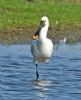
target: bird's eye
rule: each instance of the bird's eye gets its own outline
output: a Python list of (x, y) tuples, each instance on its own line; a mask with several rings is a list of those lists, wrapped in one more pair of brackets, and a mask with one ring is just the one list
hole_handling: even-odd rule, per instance
[(40, 24), (44, 22), (42, 21), (41, 21)]

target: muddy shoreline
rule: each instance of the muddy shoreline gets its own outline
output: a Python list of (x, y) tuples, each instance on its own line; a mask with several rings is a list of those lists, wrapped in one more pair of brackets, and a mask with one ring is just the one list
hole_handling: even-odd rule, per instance
[[(35, 33), (35, 32), (37, 28), (38, 27), (16, 27), (18, 28), (8, 29), (0, 29), (0, 44), (18, 44), (16, 43), (22, 44), (23, 43), (24, 44), (30, 42), (31, 42), (31, 38), (33, 33)], [(75, 26), (77, 27), (70, 26), (64, 27), (60, 27), (56, 26), (58, 27), (49, 27), (48, 33), (48, 37), (51, 39), (53, 39), (51, 40), (55, 42), (59, 42), (59, 40), (61, 40), (66, 37), (67, 38), (67, 42), (73, 43), (76, 42), (81, 42), (81, 27), (77, 26), (79, 27)]]

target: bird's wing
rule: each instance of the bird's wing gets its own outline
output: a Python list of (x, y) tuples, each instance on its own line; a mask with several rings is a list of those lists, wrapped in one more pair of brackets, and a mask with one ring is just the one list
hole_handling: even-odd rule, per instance
[(31, 45), (31, 52), (33, 56), (36, 56), (38, 52), (37, 45), (37, 41), (33, 41)]

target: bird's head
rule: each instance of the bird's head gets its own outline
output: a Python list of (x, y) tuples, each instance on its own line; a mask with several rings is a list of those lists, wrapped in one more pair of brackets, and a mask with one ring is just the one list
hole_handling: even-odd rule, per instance
[(47, 17), (45, 16), (44, 15), (41, 19), (40, 24), (37, 31), (33, 34), (32, 39), (34, 40), (38, 39), (39, 35), (40, 32), (42, 28), (47, 27), (49, 26), (49, 22)]

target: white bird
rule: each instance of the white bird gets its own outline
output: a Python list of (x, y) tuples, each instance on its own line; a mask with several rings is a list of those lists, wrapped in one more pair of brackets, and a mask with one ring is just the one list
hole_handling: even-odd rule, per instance
[(65, 36), (62, 41), (62, 39), (58, 41), (61, 43), (66, 43), (67, 39)]
[(36, 78), (37, 80), (39, 76), (38, 69), (38, 64), (43, 63), (49, 62), (48, 61), (52, 54), (53, 50), (53, 44), (51, 40), (47, 38), (47, 33), (49, 25), (49, 21), (47, 17), (45, 16), (44, 15), (41, 19), (40, 25), (39, 25), (38, 29), (35, 34), (33, 34), (32, 38), (33, 40), (31, 46), (31, 52), (33, 56), (33, 61), (36, 65)]

